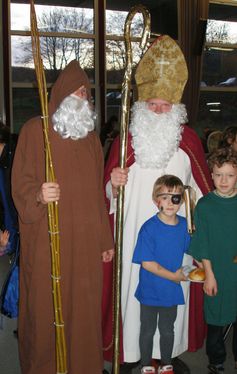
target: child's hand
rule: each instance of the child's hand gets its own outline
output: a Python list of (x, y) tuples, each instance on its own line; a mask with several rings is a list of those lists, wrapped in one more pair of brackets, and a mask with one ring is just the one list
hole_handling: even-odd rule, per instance
[(9, 233), (7, 230), (3, 230), (5, 231), (1, 231), (0, 234), (0, 247), (5, 247), (8, 243), (10, 234)]
[(174, 279), (175, 277), (174, 281), (177, 283), (180, 283), (182, 281), (186, 281), (188, 280), (187, 276), (184, 275), (182, 267), (181, 268), (177, 270), (174, 274)]
[(209, 296), (214, 296), (216, 295), (218, 290), (217, 285), (216, 279), (215, 278), (213, 274), (209, 274), (207, 275), (206, 276), (206, 281), (205, 279), (203, 289), (205, 293)]
[(203, 265), (203, 263), (195, 259), (194, 260), (195, 262), (199, 268), (204, 268)]
[(113, 259), (114, 253), (114, 249), (112, 249), (102, 252), (102, 261), (105, 262), (109, 262)]

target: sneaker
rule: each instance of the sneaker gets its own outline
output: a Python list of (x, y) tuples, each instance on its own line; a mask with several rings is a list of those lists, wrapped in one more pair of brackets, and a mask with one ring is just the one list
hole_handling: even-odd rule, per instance
[(224, 368), (222, 364), (215, 365), (211, 364), (209, 366), (208, 364), (209, 373), (212, 374), (222, 374), (224, 372)]
[(160, 366), (158, 370), (158, 374), (174, 374), (173, 367), (172, 365), (166, 365), (164, 366)]
[(141, 370), (141, 374), (155, 374), (156, 372), (155, 368), (152, 366), (144, 366)]

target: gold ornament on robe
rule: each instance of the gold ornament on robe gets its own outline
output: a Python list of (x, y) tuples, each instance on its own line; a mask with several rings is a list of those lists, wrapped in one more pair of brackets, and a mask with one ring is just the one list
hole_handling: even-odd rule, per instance
[(188, 78), (188, 70), (184, 56), (180, 48), (174, 40), (166, 34), (162, 36), (158, 37), (146, 52), (140, 61), (136, 71), (135, 78), (138, 90), (138, 101), (145, 101), (154, 98), (160, 98), (174, 104), (180, 103), (185, 85)]

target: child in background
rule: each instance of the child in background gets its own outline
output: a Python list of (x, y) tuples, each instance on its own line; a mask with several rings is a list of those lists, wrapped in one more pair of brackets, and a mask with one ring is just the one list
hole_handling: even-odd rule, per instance
[(209, 158), (209, 166), (211, 171), (214, 184), (216, 189), (200, 199), (197, 204), (195, 211), (194, 221), (196, 229), (191, 242), (190, 251), (194, 258), (202, 262), (206, 273), (206, 279), (204, 283), (204, 309), (205, 319), (208, 327), (206, 345), (206, 351), (209, 361), (209, 373), (221, 374), (224, 370), (223, 365), (226, 359), (226, 353), (223, 336), (223, 327), (226, 325), (236, 321), (237, 313), (237, 265), (236, 261), (237, 249), (237, 191), (236, 187), (237, 179), (237, 153), (231, 148), (217, 149)]
[(219, 144), (219, 147), (217, 148), (226, 148), (230, 147), (235, 151), (237, 151), (237, 127), (235, 126), (230, 126), (225, 129), (222, 134), (222, 138)]
[(0, 256), (4, 255), (8, 249), (10, 243), (9, 242), (9, 237), (10, 235), (8, 231), (7, 230), (1, 231), (0, 229)]
[(153, 345), (153, 339), (157, 326), (157, 317), (159, 314), (158, 326), (160, 337), (161, 365), (158, 370), (158, 374), (174, 374), (171, 360), (174, 341), (174, 325), (177, 314), (177, 305), (181, 305), (185, 303), (182, 289), (180, 282), (187, 280), (186, 276), (182, 273), (182, 263), (184, 254), (187, 250), (190, 242), (190, 237), (187, 231), (187, 223), (185, 218), (177, 215), (177, 213), (183, 201), (184, 186), (181, 180), (175, 176), (171, 175), (165, 175), (157, 179), (154, 185), (152, 198), (160, 211), (144, 223), (139, 232), (132, 263), (141, 264), (139, 282), (135, 295), (141, 305), (141, 327), (139, 343), (140, 344), (142, 373), (146, 373), (151, 362)]

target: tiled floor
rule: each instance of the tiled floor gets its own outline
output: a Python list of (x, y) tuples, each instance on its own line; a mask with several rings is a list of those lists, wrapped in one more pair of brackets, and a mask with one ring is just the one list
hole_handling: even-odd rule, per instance
[[(0, 316), (0, 374), (21, 374), (18, 358), (18, 351), (17, 340), (14, 336), (13, 332), (16, 328), (17, 322), (16, 320), (12, 320), (8, 318)], [(181, 357), (190, 368), (191, 370), (191, 374), (207, 374), (208, 370), (206, 369), (207, 365), (207, 361), (204, 348), (194, 353), (184, 353)], [(234, 364), (231, 352), (231, 337), (232, 339), (231, 332), (227, 339), (226, 343), (228, 355), (227, 360), (225, 367), (225, 374), (237, 374), (237, 370), (234, 369)], [(8, 269), (8, 260), (7, 256), (3, 257), (0, 257), (0, 288), (4, 279)], [(138, 368), (133, 370), (133, 374), (139, 374), (140, 372)], [(111, 366), (106, 363), (106, 367), (108, 368)], [(100, 374), (98, 373), (87, 373), (90, 374)], [(81, 372), (76, 374), (82, 374)]]
[[(190, 368), (191, 374), (208, 374), (207, 364), (208, 364), (204, 348), (203, 348), (198, 351), (194, 353), (187, 352), (181, 355), (180, 357), (188, 366)], [(237, 374), (237, 370), (234, 367), (234, 361), (231, 352), (231, 350), (232, 334), (230, 333), (227, 338), (226, 344), (227, 350), (227, 360), (225, 364), (225, 370), (223, 374)], [(140, 374), (140, 370), (137, 366), (137, 368), (133, 369), (132, 374)], [(110, 367), (107, 362), (106, 364), (108, 370)]]

